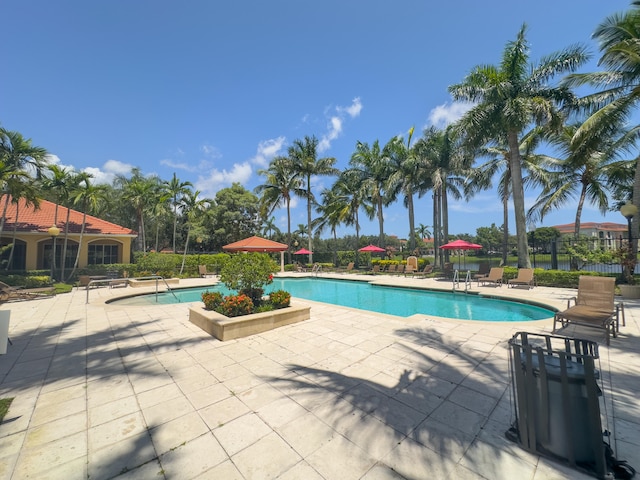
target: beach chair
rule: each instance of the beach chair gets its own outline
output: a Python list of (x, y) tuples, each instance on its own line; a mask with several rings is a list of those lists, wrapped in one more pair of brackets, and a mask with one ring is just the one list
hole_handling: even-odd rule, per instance
[(508, 280), (507, 285), (512, 287), (519, 286), (527, 286), (528, 289), (535, 287), (534, 269), (530, 268), (522, 268), (518, 270), (518, 277)]
[(479, 263), (479, 267), (478, 272), (474, 275), (474, 279), (477, 281), (482, 278), (488, 276), (491, 266), (490, 268), (490, 263), (486, 261), (484, 261)]
[[(556, 327), (558, 323), (564, 328), (571, 324), (600, 329), (606, 331), (606, 344), (610, 344), (610, 336), (616, 337), (619, 327), (620, 314), (623, 308), (622, 304), (615, 304), (614, 298), (615, 292), (615, 277), (580, 276), (579, 281), (577, 297), (568, 300), (567, 309), (554, 315), (554, 321), (553, 332), (556, 332)], [(574, 305), (570, 306), (573, 300)]]
[(407, 264), (405, 268), (404, 269), (404, 273), (405, 277), (409, 274), (413, 275), (416, 272), (417, 268), (416, 268), (411, 264)]
[(388, 269), (387, 267), (386, 273), (396, 273), (397, 265), (395, 264), (389, 264)]
[(21, 288), (10, 286), (4, 282), (0, 282), (0, 302), (15, 300), (24, 300), (48, 296), (52, 295), (55, 291), (55, 287)]
[(207, 271), (207, 266), (205, 265), (199, 265), (198, 268), (198, 273), (201, 278), (206, 278), (209, 276), (214, 276), (214, 274)]
[(380, 265), (378, 264), (374, 265), (373, 266), (370, 273), (373, 274), (381, 273), (380, 272)]
[(396, 274), (403, 274), (405, 270), (405, 265), (403, 264), (399, 264), (396, 268)]
[(489, 274), (485, 277), (478, 279), (478, 286), (482, 282), (483, 287), (487, 282), (496, 286), (502, 286), (504, 272), (504, 268), (500, 267), (491, 267)]

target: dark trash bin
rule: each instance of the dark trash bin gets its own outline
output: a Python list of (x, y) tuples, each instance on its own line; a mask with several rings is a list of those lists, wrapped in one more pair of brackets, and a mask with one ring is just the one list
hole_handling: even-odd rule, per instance
[(516, 421), (507, 434), (529, 451), (553, 458), (585, 472), (603, 478), (611, 478), (606, 465), (600, 409), (600, 398), (603, 392), (598, 384), (600, 375), (594, 364), (598, 358), (598, 344), (592, 341), (555, 336), (518, 332), (509, 340), (512, 381), (516, 403)]

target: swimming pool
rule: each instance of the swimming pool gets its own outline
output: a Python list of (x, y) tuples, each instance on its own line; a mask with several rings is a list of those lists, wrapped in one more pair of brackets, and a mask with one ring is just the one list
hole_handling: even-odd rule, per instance
[[(460, 319), (494, 321), (524, 321), (545, 319), (553, 316), (554, 312), (536, 305), (460, 293), (440, 292), (429, 290), (374, 285), (367, 282), (316, 278), (274, 278), (273, 283), (266, 288), (266, 292), (282, 289), (288, 291), (294, 297), (399, 316), (406, 317), (416, 314), (421, 314)], [(117, 305), (151, 305), (201, 301), (201, 294), (205, 291), (220, 291), (224, 294), (230, 293), (222, 284), (214, 287), (180, 289), (174, 290), (175, 296), (170, 292), (158, 294), (157, 303), (155, 294), (144, 295), (115, 300)]]

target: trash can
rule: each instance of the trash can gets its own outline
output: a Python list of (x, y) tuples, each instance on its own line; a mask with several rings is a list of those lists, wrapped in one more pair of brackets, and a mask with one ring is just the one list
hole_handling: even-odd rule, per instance
[(518, 332), (509, 340), (512, 381), (516, 406), (516, 421), (508, 433), (516, 433), (517, 440), (527, 450), (565, 462), (573, 467), (604, 478), (607, 474), (600, 409), (600, 399), (602, 391), (598, 384), (600, 374), (594, 363), (599, 358), (597, 343), (586, 340), (522, 332)]

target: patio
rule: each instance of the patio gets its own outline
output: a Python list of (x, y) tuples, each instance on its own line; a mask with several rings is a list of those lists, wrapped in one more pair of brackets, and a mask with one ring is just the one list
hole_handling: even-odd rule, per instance
[[(92, 290), (87, 305), (85, 289), (52, 298), (3, 304), (0, 309), (11, 309), (10, 337), (14, 343), (0, 359), (0, 398), (16, 397), (0, 428), (0, 478), (100, 479), (255, 479), (259, 478), (367, 480), (441, 478), (472, 479), (524, 478), (529, 479), (592, 478), (525, 451), (503, 436), (513, 419), (507, 341), (517, 330), (550, 334), (553, 320), (522, 323), (465, 322), (415, 315), (407, 319), (300, 300), (312, 306), (310, 320), (238, 340), (220, 342), (189, 322), (187, 306), (127, 307), (105, 304), (104, 299), (132, 292), (107, 288)], [(640, 356), (640, 301), (625, 301), (627, 324), (607, 348), (600, 332), (572, 326), (577, 337), (599, 341), (609, 425), (602, 425), (614, 433), (616, 456), (637, 468), (640, 443)], [(473, 290), (541, 300), (561, 308), (576, 291), (538, 287), (529, 290), (477, 287)], [(446, 283), (420, 278), (388, 277), (391, 283), (446, 288)], [(179, 282), (183, 286), (208, 284), (207, 278)]]

